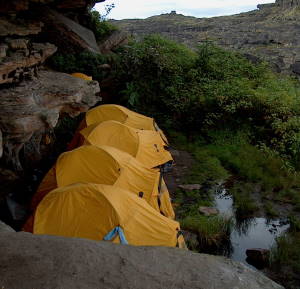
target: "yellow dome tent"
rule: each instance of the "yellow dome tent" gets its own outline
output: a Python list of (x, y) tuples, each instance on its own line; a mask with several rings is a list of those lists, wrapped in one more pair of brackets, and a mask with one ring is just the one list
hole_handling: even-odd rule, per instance
[(39, 205), (36, 211), (34, 223), (34, 234), (58, 235), (68, 237), (74, 237), (85, 238), (95, 240), (110, 240), (116, 243), (127, 243), (131, 245), (146, 246), (166, 246), (175, 247), (177, 243), (179, 229), (179, 223), (163, 216), (156, 211), (143, 200), (135, 195), (118, 187), (100, 184), (73, 184), (52, 191), (45, 197)]
[(88, 81), (92, 81), (92, 77), (82, 73), (78, 73), (79, 72), (75, 73), (70, 74), (74, 77), (80, 78)]
[(133, 128), (145, 130), (149, 130), (158, 131), (165, 142), (168, 143), (168, 141), (162, 130), (161, 131), (154, 119), (135, 112), (125, 107), (119, 105), (111, 104), (103, 104), (105, 105), (100, 105), (90, 110), (86, 114), (86, 125), (88, 126), (92, 124), (109, 120), (114, 120), (120, 122)]
[(105, 105), (100, 105), (94, 108), (89, 110), (86, 114), (86, 125), (88, 126), (95, 123), (103, 122), (109, 120), (115, 120), (137, 129), (152, 130), (156, 131), (154, 119), (135, 112), (130, 110), (125, 107), (119, 105), (111, 104), (103, 104)]
[(149, 168), (157, 167), (173, 160), (171, 155), (165, 148), (165, 143), (157, 132), (149, 130), (141, 130), (133, 128), (115, 121), (104, 121), (106, 122), (92, 124), (79, 132), (85, 137), (85, 144), (90, 144), (98, 146), (105, 145), (111, 146), (117, 148), (130, 154), (145, 166)]
[(99, 123), (110, 120), (114, 120), (136, 129), (145, 130), (157, 131), (160, 135), (165, 144), (168, 144), (168, 141), (162, 130), (158, 127), (153, 118), (148, 117), (130, 110), (125, 107), (119, 105), (111, 104), (103, 104), (91, 109), (86, 113), (85, 118), (80, 124), (78, 129), (68, 147), (69, 150), (72, 150), (80, 145), (81, 139), (79, 132), (82, 129), (91, 125), (95, 123)]
[[(34, 211), (40, 202), (51, 190), (79, 182), (104, 184), (117, 186), (127, 190), (143, 198), (155, 209), (170, 218), (174, 218), (175, 216), (170, 200), (169, 192), (163, 181), (159, 192), (160, 178), (160, 174), (158, 170), (151, 170), (141, 165), (137, 160), (127, 153), (111, 147), (105, 146), (98, 147), (90, 145), (88, 146), (82, 146), (72, 151), (61, 154), (53, 168), (51, 168), (40, 184), (36, 193), (33, 197), (31, 203), (31, 210)], [(29, 227), (26, 231), (30, 231)]]

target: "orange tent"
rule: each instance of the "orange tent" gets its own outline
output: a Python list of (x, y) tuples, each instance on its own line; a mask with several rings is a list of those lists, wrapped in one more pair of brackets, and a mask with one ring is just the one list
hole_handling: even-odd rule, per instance
[(161, 138), (158, 132), (149, 130), (141, 130), (133, 128), (115, 121), (107, 121), (93, 124), (79, 132), (84, 136), (85, 140), (84, 144), (90, 144), (98, 146), (105, 145), (114, 147), (126, 152), (133, 156), (140, 162), (147, 167), (150, 168), (156, 167), (173, 161), (171, 154), (165, 149), (166, 145), (164, 141)]
[(78, 183), (59, 188), (50, 192), (42, 201), (39, 205), (35, 214), (34, 229), (34, 234), (61, 235), (59, 236), (86, 238), (94, 240), (111, 240), (115, 243), (121, 242), (127, 244), (142, 246), (166, 246), (175, 247), (178, 241), (179, 223), (163, 216), (151, 207), (144, 200), (133, 194), (118, 187), (100, 184), (83, 184)]
[[(175, 216), (170, 200), (169, 191), (162, 180), (162, 190), (159, 193), (160, 179), (160, 174), (158, 170), (152, 170), (145, 167), (130, 155), (125, 152), (119, 150), (112, 147), (104, 146), (98, 147), (90, 145), (86, 146), (82, 146), (72, 151), (61, 154), (53, 168), (45, 176), (31, 202), (31, 208), (33, 212), (40, 202), (51, 190), (71, 184), (79, 182), (104, 184), (113, 185), (123, 188), (145, 199), (152, 207), (161, 212), (167, 217), (174, 218)], [(29, 218), (24, 227), (24, 231), (32, 231), (33, 217)]]
[(90, 125), (95, 123), (99, 123), (110, 120), (114, 120), (136, 129), (156, 131), (159, 133), (163, 141), (168, 145), (168, 141), (162, 130), (159, 128), (154, 119), (135, 112), (124, 107), (119, 105), (111, 104), (103, 104), (105, 105), (100, 105), (92, 109), (87, 112), (85, 118), (81, 123), (71, 142), (68, 147), (68, 150), (71, 150), (79, 146), (78, 142), (80, 139), (79, 131), (84, 128)]

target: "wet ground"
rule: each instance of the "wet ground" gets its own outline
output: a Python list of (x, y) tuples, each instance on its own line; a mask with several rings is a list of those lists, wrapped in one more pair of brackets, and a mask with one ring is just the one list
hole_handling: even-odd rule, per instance
[(252, 248), (269, 249), (276, 243), (276, 237), (280, 236), (284, 232), (290, 227), (285, 219), (269, 219), (261, 217), (257, 218), (258, 217), (249, 218), (241, 220), (236, 220), (233, 207), (233, 200), (231, 196), (227, 195), (226, 189), (224, 188), (216, 192), (215, 200), (215, 204), (221, 213), (233, 218), (233, 229), (230, 235), (230, 250), (228, 257), (236, 261), (239, 261), (253, 267), (247, 259), (246, 250)]
[[(249, 218), (241, 220), (237, 220), (235, 216), (232, 197), (228, 195), (224, 185), (218, 185), (215, 190), (215, 206), (219, 209), (220, 213), (233, 218), (233, 228), (231, 233), (229, 242), (224, 243), (222, 248), (217, 248), (216, 252), (212, 252), (209, 248), (206, 253), (222, 255), (226, 256), (232, 259), (243, 263), (253, 268), (255, 267), (247, 262), (246, 250), (251, 248), (270, 249), (275, 244), (276, 238), (286, 231), (289, 227), (286, 219), (268, 219), (262, 216), (263, 215), (260, 207), (258, 209), (257, 217)], [(173, 170), (165, 175), (164, 177), (169, 189), (171, 196), (174, 196), (178, 185), (183, 184), (184, 180), (192, 166), (194, 161), (192, 155), (184, 151), (171, 150), (175, 162)]]

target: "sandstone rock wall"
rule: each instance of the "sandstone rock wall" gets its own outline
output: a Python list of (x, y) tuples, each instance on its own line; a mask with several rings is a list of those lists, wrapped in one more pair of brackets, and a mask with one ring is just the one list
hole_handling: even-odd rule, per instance
[[(1, 96), (0, 109), (2, 113), (0, 116), (0, 124), (3, 135), (4, 155), (5, 160), (16, 170), (23, 170), (19, 158), (19, 153), (24, 144), (30, 140), (35, 132), (42, 136), (47, 129), (53, 129), (56, 125), (60, 114), (64, 112), (72, 116), (77, 116), (81, 111), (86, 111), (92, 106), (98, 102), (99, 98), (96, 94), (100, 91), (98, 82), (94, 81), (90, 82), (59, 72), (41, 71), (37, 79), (30, 81), (24, 81), (19, 85), (13, 88), (1, 89)], [(42, 138), (36, 138), (37, 144), (33, 147), (37, 148), (32, 153), (38, 161), (39, 157), (39, 143)]]
[(88, 9), (96, 3), (105, 0), (14, 0), (8, 1), (0, 0), (0, 128), (0, 218), (1, 220), (6, 195), (25, 195), (32, 190), (31, 186), (32, 172), (40, 166), (41, 157), (52, 157), (47, 154), (49, 147), (54, 145), (55, 137), (49, 138), (59, 119), (67, 115), (73, 117), (88, 109), (99, 101), (99, 85), (96, 81), (89, 82), (61, 73), (45, 70), (44, 62), (58, 50), (65, 52), (82, 52), (86, 50), (99, 54), (99, 49), (93, 33), (83, 25), (88, 16)]

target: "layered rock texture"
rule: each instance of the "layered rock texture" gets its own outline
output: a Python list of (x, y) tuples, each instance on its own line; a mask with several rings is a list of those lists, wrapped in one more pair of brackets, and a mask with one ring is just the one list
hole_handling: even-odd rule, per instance
[(128, 32), (138, 37), (153, 33), (157, 33), (190, 46), (194, 47), (203, 42), (211, 41), (225, 48), (237, 50), (245, 54), (254, 61), (261, 59), (270, 62), (274, 69), (279, 72), (294, 73), (300, 75), (300, 0), (277, 0), (276, 3), (270, 4), (258, 5), (258, 9), (250, 12), (231, 16), (208, 18), (199, 18), (184, 16), (180, 14), (173, 13), (150, 17), (143, 20), (134, 19), (130, 20), (113, 21), (113, 23)]
[(194, 253), (174, 248), (152, 247), (134, 247), (126, 245), (118, 245), (108, 242), (96, 242), (82, 239), (68, 238), (40, 235), (32, 235), (28, 233), (10, 233), (0, 229), (0, 253), (1, 257), (0, 272), (0, 287), (14, 289), (42, 289), (46, 288), (61, 289), (77, 288), (84, 289), (115, 289), (119, 288), (126, 289), (180, 289), (184, 288), (203, 289), (221, 288), (226, 289), (279, 289), (283, 288), (260, 273), (253, 270), (240, 263), (233, 262), (226, 258)]
[(2, 205), (6, 206), (6, 196), (25, 195), (32, 190), (31, 185), (32, 171), (40, 166), (41, 159), (50, 157), (51, 149), (55, 144), (55, 139), (53, 131), (59, 121), (66, 116), (74, 117), (81, 112), (86, 111), (100, 100), (99, 93), (100, 89), (98, 83), (94, 81), (89, 82), (66, 74), (46, 70), (44, 66), (45, 61), (57, 51), (68, 53), (88, 51), (95, 53), (101, 53), (93, 32), (85, 27), (89, 19), (89, 9), (96, 3), (105, 0), (65, 0), (61, 1), (51, 0), (14, 0), (8, 1), (0, 0), (0, 130), (0, 219), (5, 215)]
[[(2, 113), (0, 116), (0, 122), (3, 135), (4, 151), (4, 157), (9, 162), (15, 170), (23, 170), (19, 158), (19, 152), (26, 142), (32, 139), (32, 146), (34, 150), (30, 152), (32, 156), (31, 158), (39, 159), (40, 151), (40, 144), (43, 135), (46, 131), (55, 127), (61, 113), (66, 113), (72, 116), (77, 116), (81, 111), (86, 111), (100, 100), (96, 95), (100, 90), (98, 82), (94, 81), (89, 82), (63, 73), (46, 71), (41, 71), (37, 79), (30, 81), (24, 81), (19, 85), (13, 88), (1, 89), (1, 96), (0, 109)], [(36, 137), (32, 138), (33, 134)]]

